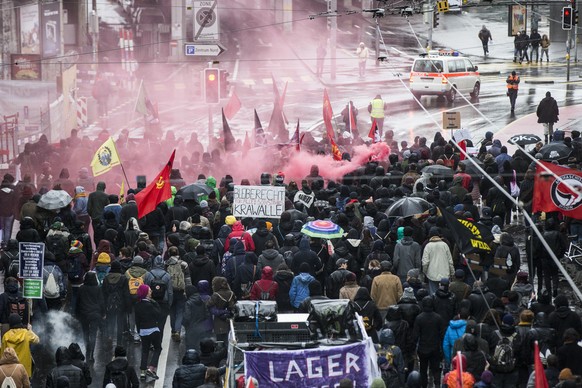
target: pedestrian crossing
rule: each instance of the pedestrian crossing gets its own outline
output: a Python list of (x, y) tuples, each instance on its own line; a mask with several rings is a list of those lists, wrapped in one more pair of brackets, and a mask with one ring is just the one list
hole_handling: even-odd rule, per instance
[[(291, 84), (298, 83), (306, 83), (319, 82), (318, 78), (313, 75), (296, 75), (291, 77), (288, 76), (284, 77), (280, 77), (276, 80), (278, 84), (285, 83)], [(272, 78), (261, 78), (257, 79), (251, 78), (240, 78), (236, 81), (247, 87), (266, 86), (272, 86), (273, 82)]]

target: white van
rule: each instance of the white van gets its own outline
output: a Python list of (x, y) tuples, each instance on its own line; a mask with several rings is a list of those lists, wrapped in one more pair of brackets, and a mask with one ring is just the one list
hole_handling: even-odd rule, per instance
[(449, 8), (447, 12), (452, 13), (458, 13), (462, 12), (461, 5), (462, 7), (462, 0), (448, 0), (449, 6)]
[(481, 82), (478, 67), (467, 58), (460, 56), (458, 52), (447, 50), (432, 50), (427, 54), (423, 54), (418, 58), (414, 60), (410, 73), (409, 88), (415, 97), (419, 98), (423, 95), (430, 95), (445, 96), (451, 103), (455, 100), (457, 92), (470, 95), (472, 99), (476, 99), (479, 95)]

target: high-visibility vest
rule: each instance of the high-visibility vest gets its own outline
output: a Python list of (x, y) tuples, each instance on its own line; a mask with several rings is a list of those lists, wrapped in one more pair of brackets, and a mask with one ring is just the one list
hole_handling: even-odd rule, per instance
[(382, 99), (375, 99), (371, 101), (372, 108), (371, 111), (370, 116), (374, 118), (383, 118), (384, 116), (384, 103)]
[[(518, 83), (510, 84), (512, 83), (507, 83), (507, 88), (509, 89), (513, 89), (518, 90), (519, 86)], [(519, 82), (519, 76), (516, 75), (515, 77), (510, 75), (508, 78), (508, 81), (515, 81)]]

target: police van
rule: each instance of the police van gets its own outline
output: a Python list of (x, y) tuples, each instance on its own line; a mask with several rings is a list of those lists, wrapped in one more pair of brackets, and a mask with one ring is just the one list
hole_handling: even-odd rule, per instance
[(416, 98), (420, 98), (423, 95), (432, 95), (443, 96), (447, 98), (449, 102), (453, 102), (458, 92), (464, 95), (469, 94), (472, 99), (477, 99), (479, 95), (481, 82), (478, 67), (467, 58), (460, 56), (458, 52), (450, 50), (432, 50), (427, 54), (422, 54), (417, 58), (413, 62), (410, 74), (409, 85), (411, 91)]

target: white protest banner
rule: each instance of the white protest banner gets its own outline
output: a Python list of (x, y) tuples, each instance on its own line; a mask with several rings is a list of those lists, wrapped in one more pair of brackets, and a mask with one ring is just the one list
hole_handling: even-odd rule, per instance
[(285, 188), (282, 186), (250, 186), (236, 185), (234, 188), (233, 213), (234, 217), (269, 218), (279, 218), (285, 209)]

